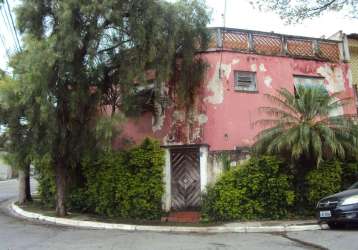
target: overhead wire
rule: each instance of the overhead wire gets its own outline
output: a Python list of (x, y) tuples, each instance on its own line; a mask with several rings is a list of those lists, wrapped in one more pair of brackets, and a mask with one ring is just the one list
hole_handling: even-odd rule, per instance
[(22, 51), (20, 41), (18, 35), (14, 20), (12, 14), (10, 6), (8, 0), (5, 0), (6, 6), (7, 4), (8, 13), (10, 17), (11, 22), (13, 30), (14, 30), (14, 32), (17, 44), (21, 52), (21, 49)]
[(4, 6), (0, 6), (0, 13), (3, 20), (4, 27), (6, 28), (6, 32), (10, 34), (11, 38), (10, 37), (6, 37), (7, 39), (5, 40), (12, 40), (11, 44), (15, 44), (16, 49), (18, 50), (18, 45), (16, 41), (15, 34), (14, 36), (13, 29), (11, 27), (10, 21), (7, 15), (6, 9), (2, 7)]
[(11, 36), (11, 35), (6, 40), (5, 37), (4, 38), (3, 34), (11, 34), (11, 31), (10, 31), (8, 26), (7, 25), (5, 17), (3, 13), (3, 11), (1, 7), (0, 10), (0, 14), (3, 21), (2, 23), (5, 24), (1, 27), (2, 29), (1, 31), (0, 29), (1, 39), (2, 46), (4, 50), (7, 57), (8, 58), (9, 58), (9, 54), (7, 41), (12, 39)]
[(4, 52), (2, 53), (5, 58), (7, 57), (7, 59), (5, 59), (5, 62), (8, 61), (13, 53), (20, 52), (22, 51), (19, 35), (16, 28), (12, 12), (11, 11), (11, 7), (8, 0), (3, 0), (0, 4), (0, 21), (2, 18), (2, 24), (0, 28), (0, 47)]

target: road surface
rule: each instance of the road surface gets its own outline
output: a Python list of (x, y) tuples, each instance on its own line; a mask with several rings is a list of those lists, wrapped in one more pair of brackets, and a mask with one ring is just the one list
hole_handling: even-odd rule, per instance
[(10, 200), (17, 196), (17, 180), (11, 180), (9, 181), (0, 181), (0, 250), (16, 250), (20, 249), (33, 250), (50, 250), (54, 249), (63, 250), (81, 249), (86, 250), (98, 249), (149, 250), (226, 250), (241, 249), (245, 250), (256, 249), (264, 250), (267, 249), (277, 250), (282, 249), (288, 250), (309, 249), (317, 249), (358, 250), (358, 231), (352, 230), (331, 231), (333, 230), (316, 231), (294, 232), (286, 234), (242, 233), (214, 234), (183, 234), (140, 232), (130, 232), (122, 231), (81, 229), (50, 225), (44, 225), (39, 223), (31, 222), (10, 216), (7, 209)]

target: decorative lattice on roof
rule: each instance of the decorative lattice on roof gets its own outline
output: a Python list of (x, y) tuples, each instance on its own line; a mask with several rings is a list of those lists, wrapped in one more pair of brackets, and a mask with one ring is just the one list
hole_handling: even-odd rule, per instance
[(280, 54), (282, 50), (282, 40), (278, 37), (266, 35), (253, 34), (253, 48), (257, 53), (262, 54), (273, 55)]
[(287, 41), (287, 53), (290, 55), (294, 56), (313, 57), (315, 56), (313, 41), (306, 40), (290, 39), (288, 40)]
[(338, 62), (342, 59), (340, 51), (339, 41), (335, 41), (331, 40), (314, 38), (284, 35), (273, 33), (271, 33), (236, 29), (212, 28), (212, 39), (209, 45), (209, 48), (214, 49), (221, 49), (238, 51), (247, 53), (251, 53), (267, 55), (284, 56), (320, 60), (325, 61)]
[(248, 51), (248, 35), (247, 33), (239, 32), (225, 32), (221, 35), (223, 35), (223, 44), (225, 48), (228, 48), (238, 50)]

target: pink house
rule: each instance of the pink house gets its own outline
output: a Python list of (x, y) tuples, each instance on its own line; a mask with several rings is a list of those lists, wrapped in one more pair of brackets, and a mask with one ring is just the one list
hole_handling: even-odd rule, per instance
[[(186, 110), (177, 106), (170, 84), (165, 84), (162, 95), (172, 100), (166, 105), (158, 104), (160, 112), (155, 115), (151, 112), (143, 113), (140, 118), (129, 119), (124, 126), (122, 135), (138, 143), (145, 137), (154, 137), (161, 141), (166, 153), (166, 164), (164, 168), (166, 193), (163, 199), (163, 205), (166, 210), (172, 209), (177, 210), (194, 208), (200, 206), (200, 192), (205, 190), (206, 185), (215, 181), (225, 166), (225, 162), (233, 165), (237, 162), (247, 157), (249, 147), (253, 144), (256, 135), (262, 128), (252, 125), (259, 117), (258, 107), (272, 105), (263, 95), (267, 93), (274, 94), (276, 89), (285, 88), (293, 92), (296, 83), (305, 82), (324, 84), (329, 93), (342, 92), (341, 97), (349, 97), (356, 98), (352, 83), (350, 67), (346, 62), (342, 42), (337, 41), (244, 30), (212, 28), (212, 41), (208, 50), (197, 54), (209, 64), (203, 84), (198, 92), (195, 103), (191, 109)], [(355, 101), (351, 104), (336, 112), (348, 114), (356, 113)]]

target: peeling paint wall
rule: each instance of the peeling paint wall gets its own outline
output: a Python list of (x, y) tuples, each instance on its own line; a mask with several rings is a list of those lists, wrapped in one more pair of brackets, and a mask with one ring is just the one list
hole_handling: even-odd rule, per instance
[[(204, 127), (204, 138), (203, 142), (209, 144), (211, 150), (233, 150), (237, 147), (243, 147), (252, 145), (257, 134), (262, 128), (253, 126), (254, 122), (259, 119), (260, 115), (258, 111), (258, 107), (272, 105), (264, 96), (264, 94), (276, 94), (276, 89), (285, 88), (293, 92), (294, 88), (293, 80), (294, 76), (301, 76), (324, 77), (324, 84), (330, 94), (341, 92), (340, 98), (350, 97), (354, 98), (354, 93), (352, 88), (349, 65), (342, 63), (329, 63), (311, 60), (296, 59), (284, 57), (263, 56), (230, 52), (223, 52), (223, 64), (232, 71), (230, 75), (221, 80), (222, 87), (225, 85), (223, 97), (220, 103), (213, 103), (209, 100), (204, 98), (208, 120)], [(234, 85), (234, 71), (247, 71), (256, 72), (257, 86), (257, 93), (240, 92), (235, 90)], [(214, 79), (219, 81), (216, 77), (219, 61), (220, 53), (207, 53), (206, 56), (211, 65), (208, 75), (208, 84)], [(337, 110), (337, 113), (355, 113), (354, 101), (352, 104), (347, 106), (342, 110)], [(208, 96), (212, 95), (212, 90), (207, 85), (205, 95)], [(233, 64), (231, 62), (238, 59), (239, 63)]]
[[(265, 56), (226, 51), (222, 55), (222, 61), (220, 52), (208, 52), (201, 55), (207, 62), (209, 66), (202, 89), (199, 90), (195, 103), (190, 110), (186, 110), (176, 105), (174, 97), (170, 96), (172, 104), (164, 109), (154, 123), (155, 117), (149, 112), (136, 119), (130, 119), (124, 126), (122, 135), (130, 138), (135, 142), (139, 142), (145, 137), (149, 136), (161, 140), (163, 145), (180, 144), (208, 144), (211, 151), (234, 150), (238, 147), (246, 147), (252, 145), (256, 134), (262, 129), (252, 125), (259, 117), (258, 107), (272, 105), (269, 101), (265, 99), (264, 94), (275, 94), (275, 89), (285, 88), (293, 92), (294, 88), (293, 82), (294, 76), (302, 76), (325, 77), (324, 83), (329, 93), (341, 92), (339, 98), (351, 97), (355, 98), (352, 83), (351, 71), (348, 65), (343, 63), (329, 63), (312, 60), (296, 59), (284, 57)], [(234, 87), (234, 71), (247, 71), (256, 72), (257, 92), (252, 93), (236, 91)], [(351, 104), (336, 112), (349, 114), (356, 113), (354, 102)]]
[[(225, 81), (228, 81), (231, 75), (232, 67), (233, 66), (239, 64), (239, 60), (237, 59), (233, 59), (230, 63), (226, 64), (222, 63), (210, 64), (211, 68), (214, 64), (215, 65), (215, 69), (214, 74), (209, 81), (207, 85), (207, 89), (211, 91), (211, 94), (210, 94), (204, 98), (204, 101), (207, 101), (208, 103), (215, 104), (220, 104), (223, 102), (224, 98), (224, 87)], [(254, 65), (255, 67), (255, 71), (256, 69), (256, 65)]]

